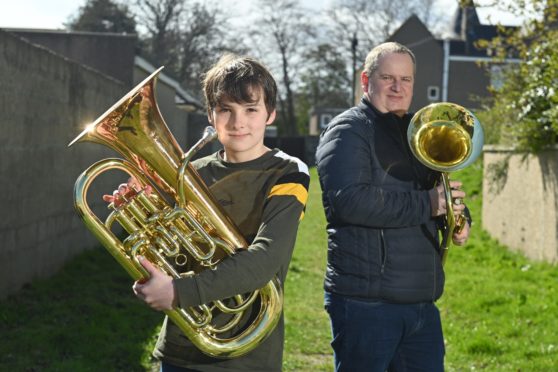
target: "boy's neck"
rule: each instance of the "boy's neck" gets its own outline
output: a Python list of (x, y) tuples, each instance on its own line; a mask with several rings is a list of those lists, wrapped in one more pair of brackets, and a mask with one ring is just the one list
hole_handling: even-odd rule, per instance
[(222, 156), (223, 160), (229, 163), (241, 163), (251, 161), (259, 158), (271, 150), (271, 149), (266, 146), (262, 146), (257, 152), (246, 152), (248, 153), (241, 152), (229, 151), (225, 148), (223, 151)]

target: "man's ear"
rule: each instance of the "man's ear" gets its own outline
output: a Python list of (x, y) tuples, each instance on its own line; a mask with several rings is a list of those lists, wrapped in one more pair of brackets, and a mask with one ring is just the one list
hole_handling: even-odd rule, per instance
[(274, 109), (268, 116), (268, 118), (266, 122), (266, 125), (268, 125), (272, 124), (276, 117), (276, 110)]
[(363, 92), (367, 93), (368, 91), (369, 78), (366, 72), (364, 70), (361, 74), (361, 85)]

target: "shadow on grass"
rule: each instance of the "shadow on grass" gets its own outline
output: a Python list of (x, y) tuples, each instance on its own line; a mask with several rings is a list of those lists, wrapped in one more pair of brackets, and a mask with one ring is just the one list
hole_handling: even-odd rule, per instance
[(152, 310), (136, 298), (131, 290), (132, 280), (105, 249), (99, 248), (84, 253), (74, 259), (52, 278), (38, 281), (26, 286), (15, 295), (0, 302), (0, 370), (21, 371), (144, 371), (152, 366), (149, 355), (164, 314)]

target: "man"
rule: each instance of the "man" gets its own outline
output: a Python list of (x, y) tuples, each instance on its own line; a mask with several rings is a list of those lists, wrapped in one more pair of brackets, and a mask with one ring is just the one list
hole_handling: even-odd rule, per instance
[[(390, 42), (377, 46), (367, 56), (361, 82), (364, 94), (360, 104), (337, 116), (322, 134), (316, 156), (327, 222), (328, 242), (328, 260), (325, 282), (325, 306), (331, 318), (336, 371), (443, 371), (444, 345), (439, 312), (434, 303), (443, 293), (444, 278), (439, 249), (440, 216), (447, 213), (443, 185), (435, 186), (441, 174), (423, 166), (412, 154), (406, 139), (407, 128), (412, 116), (407, 112), (411, 104), (416, 67), (413, 53), (402, 45)], [(455, 244), (462, 245), (469, 237), (470, 219), (463, 230), (452, 237)], [(451, 180), (452, 198), (465, 198), (460, 182)], [(454, 202), (454, 213), (460, 214), (467, 210), (462, 203)]]

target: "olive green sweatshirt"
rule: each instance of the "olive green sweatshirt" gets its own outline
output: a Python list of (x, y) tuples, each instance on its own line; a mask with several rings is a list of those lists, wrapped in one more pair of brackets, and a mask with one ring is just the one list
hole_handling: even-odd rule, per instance
[[(248, 292), (261, 288), (276, 276), (283, 286), (294, 247), (299, 222), (303, 216), (308, 193), (309, 177), (307, 166), (297, 158), (290, 156), (275, 148), (257, 159), (241, 163), (229, 163), (224, 161), (220, 152), (195, 161), (194, 166), (217, 200), (236, 225), (249, 244), (248, 248), (222, 260), (215, 270), (205, 270), (191, 277), (175, 279), (174, 283), (179, 307), (185, 308), (194, 306)], [(281, 371), (284, 334), (284, 325), (282, 314), (278, 325), (259, 347), (242, 356), (231, 359), (215, 359), (200, 352), (169, 319), (165, 319), (153, 356), (171, 364), (200, 371)]]

